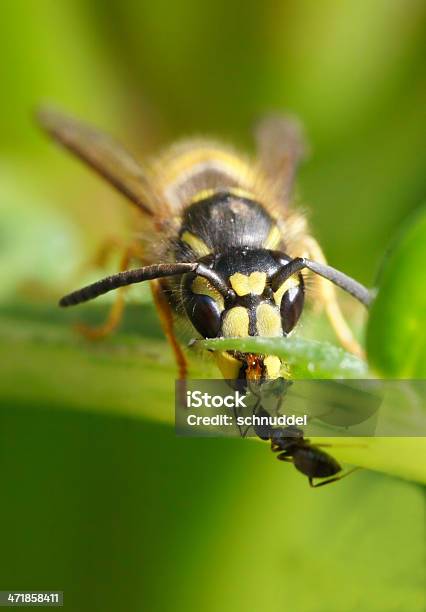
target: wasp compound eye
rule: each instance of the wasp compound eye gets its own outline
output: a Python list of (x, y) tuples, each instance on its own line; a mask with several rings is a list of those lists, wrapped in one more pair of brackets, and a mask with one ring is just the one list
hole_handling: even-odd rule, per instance
[(194, 294), (186, 300), (185, 307), (188, 317), (198, 332), (205, 338), (216, 338), (219, 332), (221, 323), (221, 311), (216, 301), (211, 297), (207, 295), (198, 294)]
[(287, 334), (294, 328), (303, 310), (304, 302), (304, 288), (302, 284), (298, 284), (300, 285), (291, 287), (284, 293), (281, 301), (280, 310), (283, 333)]

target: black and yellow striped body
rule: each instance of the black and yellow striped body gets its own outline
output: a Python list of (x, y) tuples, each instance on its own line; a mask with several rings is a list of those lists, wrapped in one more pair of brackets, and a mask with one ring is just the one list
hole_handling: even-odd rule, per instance
[[(236, 295), (232, 305), (226, 304), (222, 295), (204, 278), (191, 273), (180, 279), (167, 281), (171, 306), (180, 314), (184, 314), (202, 337), (242, 337), (253, 335), (272, 337), (285, 335), (293, 328), (283, 318), (282, 295), (293, 292), (300, 308), (303, 300), (303, 281), (300, 275), (287, 281), (286, 286), (273, 293), (268, 280), (291, 258), (283, 254), (285, 239), (271, 206), (274, 199), (272, 188), (268, 188), (267, 179), (236, 155), (226, 150), (209, 146), (192, 149), (182, 145), (181, 150), (160, 165), (164, 183), (164, 197), (169, 198), (169, 208), (177, 212), (173, 220), (174, 234), (170, 241), (174, 249), (172, 254), (173, 261), (202, 261), (223, 278)], [(280, 374), (281, 364), (276, 356), (250, 356), (227, 352), (214, 355), (225, 378), (245, 377), (259, 379), (277, 378)]]
[[(246, 158), (230, 148), (212, 141), (194, 140), (175, 144), (155, 159), (143, 164), (112, 138), (97, 129), (52, 108), (42, 108), (38, 113), (39, 122), (51, 136), (105, 179), (134, 205), (136, 212), (133, 242), (125, 251), (122, 271), (67, 295), (60, 300), (60, 306), (74, 305), (137, 282), (150, 281), (163, 328), (175, 354), (181, 379), (187, 375), (186, 360), (175, 335), (173, 312), (182, 317), (203, 337), (284, 336), (292, 331), (303, 309), (304, 285), (300, 270), (307, 269), (315, 275), (319, 306), (324, 304), (327, 315), (344, 347), (358, 355), (362, 354), (339, 308), (330, 280), (368, 307), (372, 299), (368, 290), (336, 269), (327, 266), (322, 250), (307, 230), (305, 215), (289, 206), (297, 167), (306, 150), (302, 129), (296, 118), (285, 116), (270, 116), (260, 121), (255, 131), (257, 155), (255, 160)], [(259, 356), (228, 352), (215, 355), (225, 378), (245, 377), (257, 379), (274, 378), (280, 375), (280, 361), (274, 356)], [(123, 308), (121, 291), (107, 321), (89, 337), (101, 338), (118, 325)], [(142, 268), (124, 270), (130, 258), (137, 260)]]

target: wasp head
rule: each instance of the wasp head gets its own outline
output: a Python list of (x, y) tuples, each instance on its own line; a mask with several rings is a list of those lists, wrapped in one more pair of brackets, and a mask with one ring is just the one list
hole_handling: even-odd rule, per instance
[[(281, 253), (264, 249), (235, 248), (223, 254), (206, 256), (202, 261), (203, 269), (210, 271), (211, 279), (208, 273), (201, 275), (196, 272), (187, 275), (183, 281), (184, 303), (187, 316), (198, 332), (205, 338), (240, 338), (249, 336), (272, 337), (282, 337), (290, 333), (296, 324), (303, 310), (304, 298), (304, 288), (303, 279), (300, 273), (294, 275), (287, 279), (279, 287), (274, 287), (272, 280), (277, 273), (291, 258)], [(281, 363), (278, 357), (270, 355), (259, 355), (235, 351), (215, 352), (215, 357), (224, 377), (229, 379), (244, 378), (261, 381), (276, 378), (280, 375)]]

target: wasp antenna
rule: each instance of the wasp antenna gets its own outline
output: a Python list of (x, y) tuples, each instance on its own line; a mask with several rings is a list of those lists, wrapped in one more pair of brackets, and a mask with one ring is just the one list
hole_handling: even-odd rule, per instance
[(330, 266), (323, 264), (304, 258), (295, 258), (279, 270), (272, 279), (272, 289), (276, 291), (281, 284), (295, 273), (300, 271), (306, 268), (333, 283), (351, 295), (367, 307), (369, 307), (373, 299), (373, 294), (367, 288), (357, 281), (338, 270)]
[(58, 304), (62, 307), (67, 307), (88, 301), (115, 289), (125, 286), (149, 280), (170, 276), (178, 275), (194, 271), (197, 267), (199, 263), (167, 263), (152, 265), (125, 271), (105, 278), (62, 297)]
[(209, 281), (211, 285), (217, 289), (221, 295), (229, 300), (235, 299), (235, 292), (231, 289), (223, 278), (219, 274), (202, 263), (197, 264), (197, 274), (205, 278)]
[(329, 280), (357, 299), (367, 307), (369, 307), (373, 299), (373, 294), (363, 285), (354, 279), (348, 276), (342, 272), (330, 266), (322, 264), (306, 259), (306, 267), (315, 273)]

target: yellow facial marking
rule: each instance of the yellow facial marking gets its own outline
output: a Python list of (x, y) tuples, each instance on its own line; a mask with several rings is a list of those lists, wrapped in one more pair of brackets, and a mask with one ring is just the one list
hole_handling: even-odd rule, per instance
[(242, 365), (240, 361), (233, 357), (227, 352), (215, 352), (214, 355), (217, 364), (224, 378), (225, 379), (230, 380), (238, 378), (239, 372)]
[(250, 276), (239, 273), (236, 273), (229, 278), (232, 287), (238, 296), (244, 296), (250, 294), (261, 295), (265, 289), (266, 279), (266, 273), (262, 272), (252, 272)]
[(266, 369), (267, 377), (270, 379), (275, 379), (279, 377), (281, 372), (281, 363), (280, 359), (276, 356), (268, 356), (264, 358), (264, 365)]
[(194, 234), (188, 231), (184, 231), (181, 237), (181, 240), (190, 246), (191, 249), (199, 256), (204, 256), (210, 254), (211, 251), (204, 241), (198, 237)]
[(224, 308), (224, 299), (222, 295), (213, 287), (210, 284), (204, 277), (197, 276), (194, 280), (191, 286), (192, 292), (196, 294), (206, 295), (212, 297), (219, 306), (222, 311)]
[(225, 316), (222, 329), (224, 337), (245, 337), (249, 335), (249, 315), (245, 307), (239, 306), (235, 306), (228, 311)]
[(282, 237), (281, 233), (277, 226), (275, 224), (270, 231), (265, 241), (263, 246), (268, 249), (273, 249), (277, 248), (281, 241)]
[(258, 306), (256, 310), (256, 324), (258, 335), (266, 337), (273, 337), (282, 336), (282, 328), (280, 315), (278, 309), (269, 304), (263, 303)]
[(275, 303), (279, 306), (280, 306), (283, 295), (286, 291), (292, 287), (298, 287), (299, 285), (299, 280), (297, 275), (293, 275), (293, 276), (287, 279), (279, 288), (274, 294)]

